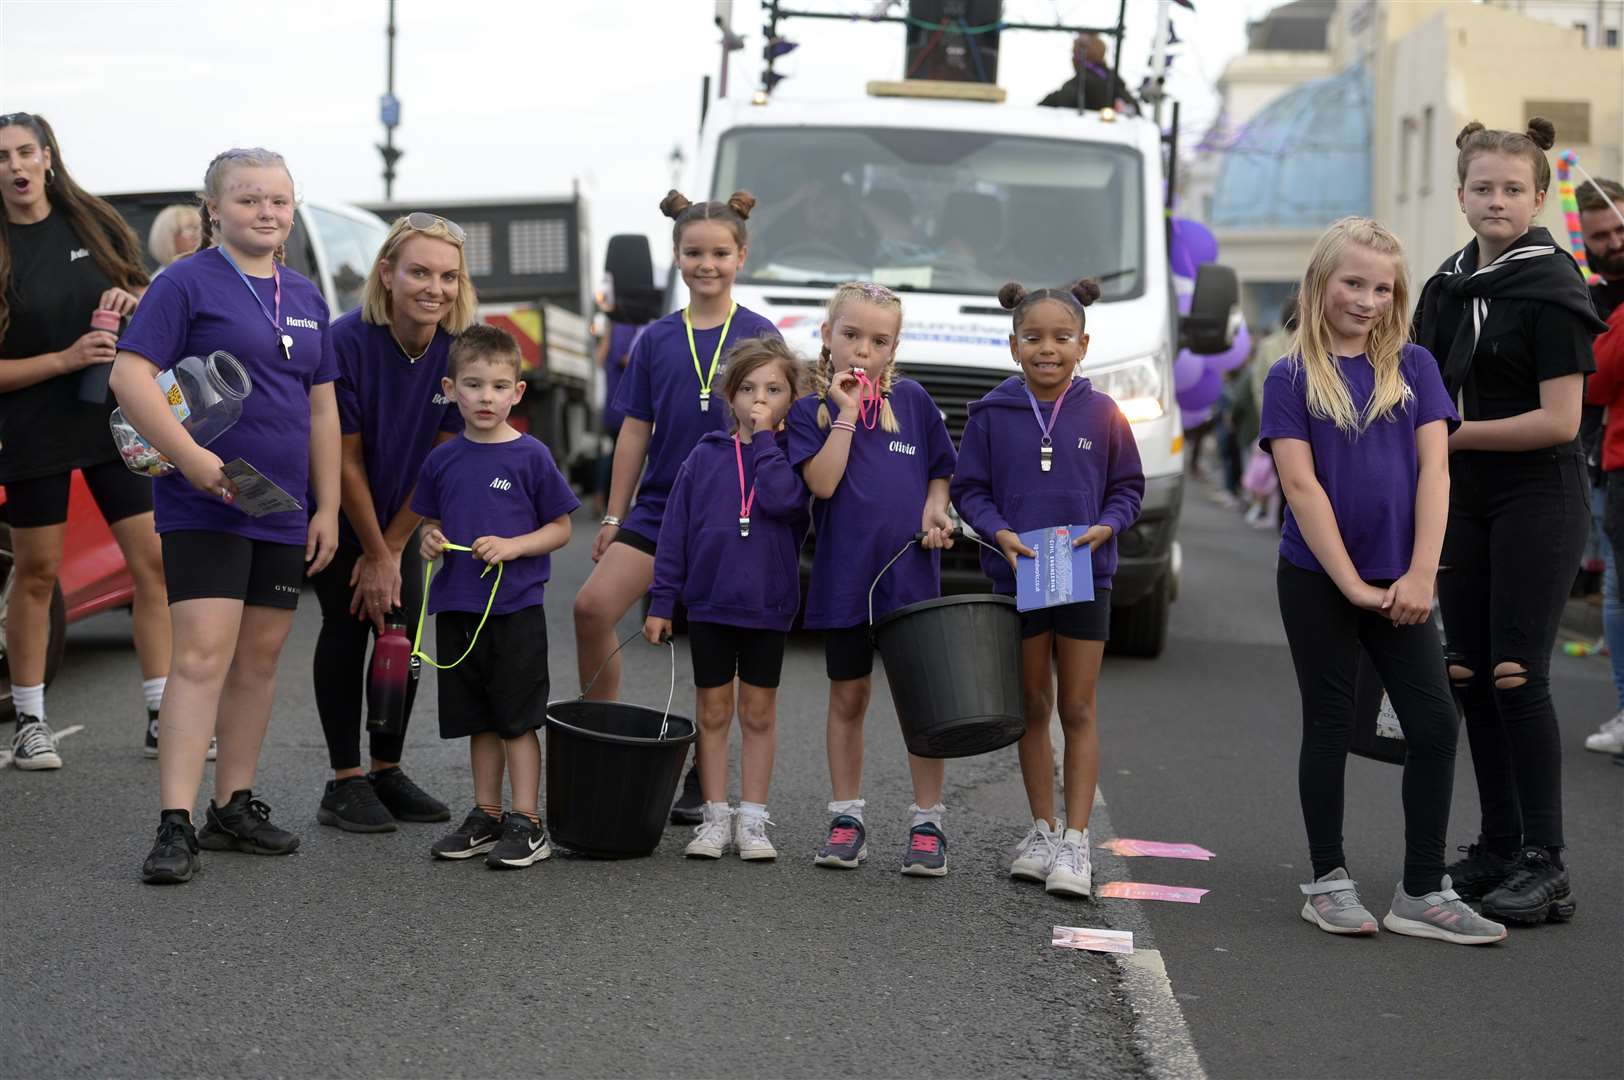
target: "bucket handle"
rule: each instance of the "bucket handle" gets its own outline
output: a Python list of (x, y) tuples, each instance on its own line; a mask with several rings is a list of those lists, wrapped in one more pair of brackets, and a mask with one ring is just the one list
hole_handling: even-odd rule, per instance
[[(868, 593), (868, 602), (869, 624), (871, 631), (874, 623), (873, 608), (873, 597), (879, 581), (890, 568), (914, 545), (923, 541), (926, 534), (922, 531), (914, 534), (882, 568), (872, 584)], [(960, 527), (955, 527), (947, 531), (946, 536), (950, 539), (969, 539), (993, 552), (1001, 558), (1003, 557), (1002, 549), (988, 543), (976, 535)]]
[[(667, 736), (670, 713), (674, 697), (676, 663), (674, 641), (668, 636), (664, 642), (669, 651), (670, 663), (670, 683), (668, 695), (659, 735), (659, 741), (664, 741)], [(603, 661), (583, 688), (577, 700), (583, 702), (609, 661), (633, 640), (642, 636), (640, 629), (625, 637)]]

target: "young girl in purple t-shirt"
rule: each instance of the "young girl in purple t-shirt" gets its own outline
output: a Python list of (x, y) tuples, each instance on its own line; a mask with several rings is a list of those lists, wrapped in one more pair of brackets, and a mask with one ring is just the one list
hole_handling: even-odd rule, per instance
[[(898, 374), (895, 357), (902, 321), (901, 301), (893, 291), (872, 283), (854, 282), (840, 286), (830, 299), (822, 329), (823, 347), (814, 371), (814, 393), (797, 400), (788, 415), (789, 461), (799, 469), (813, 495), (816, 547), (804, 619), (805, 628), (823, 631), (830, 689), (827, 740), (832, 789), (830, 830), (816, 864), (853, 870), (868, 856), (860, 785), (863, 755), (863, 723), (872, 691), (873, 645), (870, 632), (869, 591), (873, 587), (873, 618), (878, 619), (902, 606), (940, 595), (939, 558), (935, 550), (909, 551), (881, 576), (881, 569), (920, 530), (926, 550), (949, 547), (948, 485), (957, 459), (941, 413), (922, 386)], [(942, 830), (944, 761), (908, 756), (914, 791), (910, 835), (901, 870), (909, 875), (940, 876), (947, 872), (945, 835)]]
[[(660, 530), (645, 636), (656, 645), (669, 636), (678, 599), (685, 605), (697, 696), (698, 746), (696, 757), (704, 796), (703, 818), (685, 852), (690, 857), (720, 858), (731, 844), (744, 860), (775, 859), (777, 853), (766, 834), (767, 800), (773, 764), (777, 693), (787, 635), (799, 606), (799, 552), (807, 533), (809, 493), (784, 456), (788, 437), (779, 431), (798, 389), (800, 361), (780, 338), (750, 338), (729, 351), (723, 397), (733, 422), (733, 434), (707, 433), (679, 469)], [(727, 800), (728, 736), (735, 708), (735, 676), (741, 735), (741, 801), (736, 815)]]
[(1471, 945), (1503, 940), (1505, 929), (1473, 912), (1452, 889), (1443, 861), (1454, 770), (1457, 720), (1439, 641), (1430, 619), (1449, 502), (1447, 433), (1458, 421), (1432, 356), (1409, 343), (1407, 283), (1399, 242), (1386, 228), (1367, 218), (1345, 218), (1332, 225), (1316, 243), (1300, 289), (1301, 318), (1288, 354), (1272, 366), (1265, 384), (1259, 445), (1274, 456), (1287, 504), (1277, 575), (1279, 604), (1299, 683), (1304, 723), (1297, 778), (1314, 880), (1305, 886), (1301, 918), (1333, 934), (1374, 935), (1378, 927), (1349, 877), (1342, 844), (1344, 771), (1355, 723), (1354, 684), (1361, 650), (1370, 656), (1397, 713), (1408, 745), (1402, 788), (1406, 827), (1404, 872), (1383, 925), (1397, 933)]

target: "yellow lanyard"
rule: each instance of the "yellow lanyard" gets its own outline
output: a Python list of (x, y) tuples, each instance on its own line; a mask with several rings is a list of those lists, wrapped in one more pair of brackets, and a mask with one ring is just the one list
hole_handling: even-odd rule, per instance
[(702, 371), (695, 342), (693, 329), (688, 308), (684, 308), (683, 317), (689, 348), (695, 371), (700, 383), (699, 399), (701, 411), (709, 411), (711, 387), (725, 341), (738, 306), (735, 302), (731, 307), (723, 326), (710, 365), (708, 374)]
[[(504, 564), (500, 563), (494, 564), (497, 572), (484, 612), (464, 653), (456, 660), (448, 664), (440, 664), (421, 650), (424, 620), (427, 608), (430, 582), (433, 572), (433, 562), (425, 562), (425, 574), (422, 601), (413, 645), (412, 658), (422, 660), (439, 670), (449, 670), (460, 664), (471, 654), (480, 633), (489, 617), (502, 576)], [(453, 551), (471, 552), (471, 547), (447, 542), (444, 549)], [(487, 564), (481, 578), (490, 572), (491, 564)]]

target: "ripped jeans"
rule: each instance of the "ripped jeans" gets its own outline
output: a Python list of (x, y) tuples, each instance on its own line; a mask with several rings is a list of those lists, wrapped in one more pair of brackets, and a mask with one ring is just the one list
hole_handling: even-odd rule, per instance
[(1549, 684), (1549, 666), (1563, 609), (1576, 576), (1589, 531), (1589, 487), (1582, 456), (1566, 448), (1524, 453), (1462, 452), (1451, 457), (1450, 511), (1438, 582), (1445, 631), (1448, 674), (1465, 719), (1482, 812), (1480, 840), (1496, 853), (1512, 854), (1521, 846), (1563, 847), (1560, 736)]

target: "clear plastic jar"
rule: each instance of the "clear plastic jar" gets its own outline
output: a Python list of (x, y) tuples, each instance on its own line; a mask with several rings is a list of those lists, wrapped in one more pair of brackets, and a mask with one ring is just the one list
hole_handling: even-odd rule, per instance
[[(242, 414), (242, 403), (252, 390), (251, 380), (239, 361), (228, 352), (217, 350), (203, 358), (193, 356), (184, 358), (167, 371), (159, 373), (156, 380), (174, 414), (198, 445), (205, 447), (235, 424)], [(114, 409), (110, 417), (110, 429), (121, 456), (128, 469), (140, 475), (158, 477), (174, 472), (176, 466), (140, 434), (125, 417), (121, 409)]]

